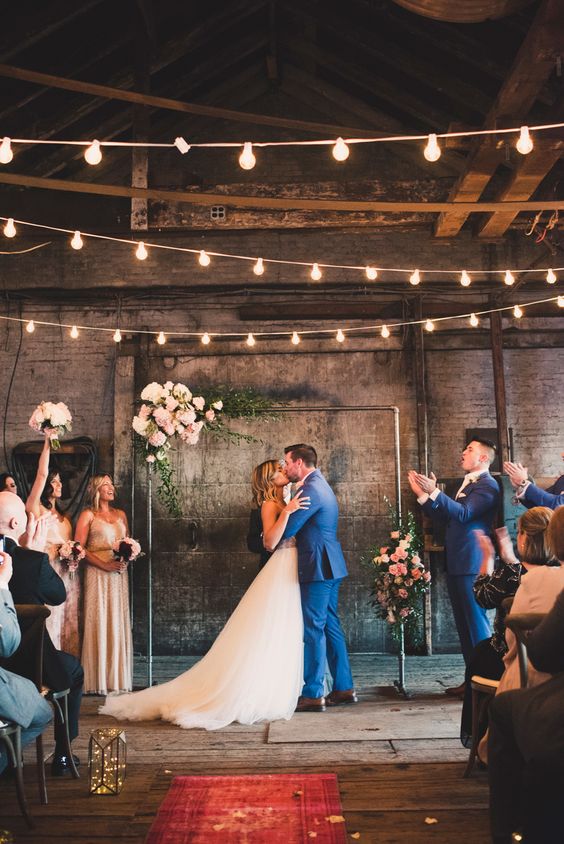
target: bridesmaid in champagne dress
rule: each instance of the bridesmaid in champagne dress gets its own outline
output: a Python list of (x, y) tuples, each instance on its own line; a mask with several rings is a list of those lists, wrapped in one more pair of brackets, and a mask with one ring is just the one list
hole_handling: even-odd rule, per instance
[(125, 513), (112, 506), (115, 495), (114, 484), (108, 475), (93, 477), (89, 486), (91, 506), (81, 512), (77, 524), (74, 538), (85, 548), (84, 623), (82, 662), (85, 676), (84, 693), (105, 695), (111, 692), (131, 691), (132, 686), (132, 643), (130, 621), (127, 564), (116, 560), (112, 548), (113, 543), (128, 536), (128, 525)]
[(80, 575), (78, 571), (72, 573), (59, 556), (59, 548), (66, 541), (72, 539), (72, 525), (70, 519), (58, 508), (62, 493), (62, 484), (59, 472), (55, 471), (49, 472), (50, 438), (46, 434), (43, 449), (40, 456), (35, 480), (26, 503), (26, 510), (37, 518), (50, 513), (53, 517), (50, 522), (45, 550), (49, 557), (50, 564), (64, 582), (67, 595), (65, 602), (55, 607), (49, 607), (51, 613), (46, 622), (46, 628), (56, 648), (80, 658), (81, 647), (80, 636), (80, 610), (81, 596)]

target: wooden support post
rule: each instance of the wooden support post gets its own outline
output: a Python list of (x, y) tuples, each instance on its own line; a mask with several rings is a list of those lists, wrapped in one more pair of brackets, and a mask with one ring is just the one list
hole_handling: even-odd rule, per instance
[(124, 492), (131, 490), (133, 461), (132, 452), (133, 433), (131, 423), (134, 413), (134, 402), (135, 398), (134, 389), (135, 356), (117, 356), (114, 379), (114, 468), (113, 475), (116, 486)]
[[(146, 29), (139, 20), (135, 41), (135, 87), (144, 93), (149, 93), (150, 85), (150, 47)], [(148, 188), (148, 176), (149, 158), (147, 148), (142, 148), (133, 147), (132, 152), (132, 162), (131, 185), (137, 188)], [(148, 231), (148, 198), (131, 197), (131, 231)], [(150, 125), (148, 107), (137, 103), (133, 110), (133, 136), (135, 141), (148, 141)]]
[[(494, 386), (498, 440), (498, 450), (500, 466), (509, 458), (509, 442), (505, 383), (503, 354), (502, 316), (498, 311), (490, 315), (490, 329)], [(495, 304), (492, 300), (492, 308)]]

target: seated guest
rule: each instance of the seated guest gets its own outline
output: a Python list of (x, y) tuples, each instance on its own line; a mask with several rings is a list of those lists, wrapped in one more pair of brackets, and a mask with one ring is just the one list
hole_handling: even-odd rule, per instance
[[(34, 684), (29, 680), (0, 667), (0, 718), (17, 723), (21, 726), (22, 747), (34, 740), (45, 728), (52, 718), (51, 708), (38, 692)], [(8, 658), (16, 651), (20, 643), (21, 635), (12, 597), (8, 586), (12, 573), (12, 559), (7, 553), (0, 552), (0, 658)], [(8, 761), (5, 743), (0, 741), (0, 773), (6, 768)]]
[[(528, 480), (528, 469), (520, 463), (504, 462), (504, 468), (516, 492), (517, 499), (527, 508), (534, 506), (545, 506), (554, 510), (558, 507), (564, 505), (564, 475), (561, 476), (545, 491)], [(562, 455), (564, 460), (564, 451)]]
[(508, 650), (505, 638), (505, 613), (502, 606), (503, 599), (514, 596), (523, 576), (529, 571), (541, 565), (557, 565), (548, 549), (546, 533), (553, 511), (543, 507), (535, 507), (523, 514), (518, 521), (517, 549), (521, 562), (516, 557), (506, 528), (497, 529), (500, 554), (503, 564), (494, 571), (494, 548), (489, 538), (483, 533), (478, 537), (483, 555), (480, 573), (474, 584), (474, 593), (477, 603), (486, 609), (496, 609), (493, 636), (478, 643), (473, 652), (466, 670), (466, 684), (461, 723), (461, 740), (465, 747), (470, 745), (472, 724), (472, 692), (470, 682), (472, 676), (476, 675), (499, 681), (505, 670), (503, 659)]
[[(512, 691), (496, 696), (490, 707), (489, 769), (492, 840), (497, 844), (509, 844), (513, 832), (521, 828), (526, 844), (560, 844), (563, 836), (564, 812), (562, 802), (562, 788), (564, 777), (564, 590), (558, 596), (552, 609), (540, 625), (529, 634), (527, 642), (528, 657), (538, 670), (556, 676), (533, 688)], [(548, 541), (555, 556), (564, 566), (564, 506), (555, 511), (548, 533)]]
[[(13, 561), (13, 574), (10, 588), (15, 603), (58, 605), (65, 600), (66, 594), (63, 581), (50, 565), (48, 555), (41, 552), (46, 540), (50, 516), (36, 520), (31, 513), (26, 527), (26, 517), (25, 506), (19, 497), (7, 492), (0, 492), (0, 532), (5, 536), (6, 550), (11, 554)], [(71, 741), (78, 735), (78, 723), (83, 683), (83, 670), (77, 658), (65, 652), (56, 650), (47, 632), (44, 638), (43, 661), (43, 682), (53, 690), (71, 689), (68, 698), (68, 722)], [(52, 765), (52, 773), (58, 777), (70, 771), (70, 763), (65, 754), (64, 729), (55, 722), (55, 753)], [(20, 647), (4, 665), (14, 672), (33, 679), (35, 670), (34, 655)]]

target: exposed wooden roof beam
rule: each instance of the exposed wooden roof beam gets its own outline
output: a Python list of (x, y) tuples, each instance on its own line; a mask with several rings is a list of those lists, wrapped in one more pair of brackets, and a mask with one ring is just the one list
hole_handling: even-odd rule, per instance
[[(564, 37), (564, 7), (560, 0), (544, 0), (530, 29), (518, 52), (512, 67), (496, 98), (485, 120), (484, 128), (493, 128), (498, 122), (522, 121), (530, 110), (543, 86), (553, 70), (555, 58), (561, 47)], [(478, 139), (473, 144), (467, 159), (466, 168), (449, 195), (449, 200), (456, 203), (460, 201), (475, 201), (479, 198), (502, 159), (505, 142), (496, 142), (491, 137), (484, 140)], [(469, 215), (459, 210), (438, 217), (435, 227), (435, 234), (439, 237), (452, 237), (457, 234)]]

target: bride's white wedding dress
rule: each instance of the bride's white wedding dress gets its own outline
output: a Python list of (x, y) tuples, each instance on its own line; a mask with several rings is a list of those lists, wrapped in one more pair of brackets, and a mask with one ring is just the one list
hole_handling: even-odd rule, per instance
[(219, 729), (235, 721), (243, 724), (291, 718), (303, 685), (303, 622), (297, 568), (297, 552), (294, 540), (286, 540), (275, 552), (250, 586), (209, 651), (197, 664), (174, 680), (138, 692), (108, 697), (99, 712), (128, 720), (166, 720), (185, 728)]

